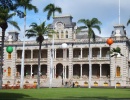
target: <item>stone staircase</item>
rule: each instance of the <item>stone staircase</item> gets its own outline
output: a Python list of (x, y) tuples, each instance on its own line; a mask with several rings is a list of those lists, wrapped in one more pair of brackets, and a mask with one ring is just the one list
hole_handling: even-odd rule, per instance
[[(63, 87), (62, 84), (62, 79), (52, 79), (52, 82), (51, 87)], [(41, 87), (49, 87), (50, 85), (50, 81), (51, 80), (47, 79), (42, 83), (41, 82)]]

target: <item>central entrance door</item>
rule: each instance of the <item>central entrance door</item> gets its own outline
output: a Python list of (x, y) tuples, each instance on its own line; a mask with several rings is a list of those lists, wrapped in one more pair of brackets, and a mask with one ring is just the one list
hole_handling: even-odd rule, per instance
[(63, 65), (60, 63), (56, 65), (56, 78), (62, 78), (63, 72)]

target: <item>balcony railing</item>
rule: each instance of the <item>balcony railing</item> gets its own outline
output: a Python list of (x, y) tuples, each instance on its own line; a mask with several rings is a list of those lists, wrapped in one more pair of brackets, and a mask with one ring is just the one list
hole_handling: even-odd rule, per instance
[[(60, 39), (62, 40), (58, 39), (55, 39), (55, 44), (59, 44), (66, 43), (70, 44), (74, 43), (72, 44), (77, 43), (75, 44), (84, 43), (88, 43), (89, 42), (88, 39), (66, 39), (68, 40)], [(117, 37), (119, 38), (115, 37), (111, 37), (115, 42), (118, 41), (116, 42), (121, 41), (128, 41), (130, 40), (126, 37)], [(102, 42), (106, 43), (106, 40), (109, 38), (107, 37), (104, 37), (100, 38), (96, 38), (96, 42)], [(26, 41), (26, 43), (24, 44), (29, 45), (38, 45), (36, 41)], [(46, 40), (43, 42), (43, 44), (50, 45), (52, 44), (52, 40), (50, 39)], [(23, 41), (19, 41), (15, 42), (11, 42), (13, 43), (9, 45), (22, 45), (23, 43)], [(5, 42), (5, 46), (8, 45), (8, 42)], [(90, 42), (93, 42), (93, 39), (91, 39)]]

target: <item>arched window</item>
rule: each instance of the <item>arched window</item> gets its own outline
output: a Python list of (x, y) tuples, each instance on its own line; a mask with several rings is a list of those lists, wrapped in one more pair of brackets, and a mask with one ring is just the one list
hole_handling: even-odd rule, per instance
[(12, 68), (8, 67), (8, 76), (11, 76), (11, 69)]
[(59, 32), (57, 30), (56, 38), (60, 39), (59, 38)]
[(62, 30), (61, 33), (61, 38), (64, 38), (64, 34)]
[(66, 31), (66, 38), (68, 38), (68, 31)]
[(120, 69), (119, 65), (116, 69), (116, 76), (119, 77), (120, 75)]
[(11, 59), (11, 53), (8, 53), (8, 59)]

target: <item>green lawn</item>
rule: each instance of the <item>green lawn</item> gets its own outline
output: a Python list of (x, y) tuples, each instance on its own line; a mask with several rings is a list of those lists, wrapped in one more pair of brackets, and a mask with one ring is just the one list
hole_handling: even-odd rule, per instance
[(7, 90), (0, 90), (0, 100), (60, 100), (58, 99), (63, 100), (71, 100), (69, 99), (78, 100), (130, 100), (130, 89), (112, 89), (96, 88), (90, 88), (92, 89), (84, 88), (44, 88), (40, 89), (23, 89), (15, 90), (17, 89)]

